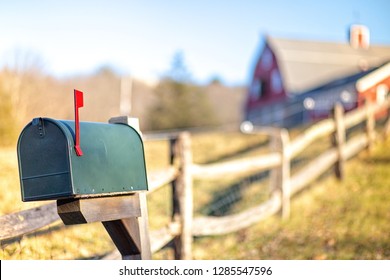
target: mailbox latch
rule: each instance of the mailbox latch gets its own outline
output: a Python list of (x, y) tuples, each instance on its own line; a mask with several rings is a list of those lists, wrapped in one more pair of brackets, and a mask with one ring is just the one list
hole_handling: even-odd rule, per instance
[(35, 126), (37, 126), (38, 131), (39, 135), (41, 138), (45, 137), (45, 132), (44, 123), (42, 118), (34, 118), (32, 121), (32, 125)]

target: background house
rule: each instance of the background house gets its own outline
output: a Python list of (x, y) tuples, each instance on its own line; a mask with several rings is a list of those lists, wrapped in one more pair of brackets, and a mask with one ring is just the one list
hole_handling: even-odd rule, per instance
[(253, 72), (253, 78), (249, 87), (245, 107), (245, 119), (256, 125), (271, 125), (289, 127), (297, 125), (310, 119), (323, 117), (328, 115), (335, 102), (342, 102), (346, 110), (352, 109), (362, 102), (357, 95), (356, 83), (361, 78), (378, 69), (390, 60), (390, 46), (374, 46), (369, 44), (369, 34), (366, 27), (353, 25), (350, 29), (349, 42), (321, 42), (276, 38), (269, 36), (264, 37), (264, 43)]

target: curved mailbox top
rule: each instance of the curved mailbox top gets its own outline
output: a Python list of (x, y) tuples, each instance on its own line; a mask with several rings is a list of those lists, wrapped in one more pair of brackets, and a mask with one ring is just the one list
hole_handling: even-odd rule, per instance
[(83, 156), (77, 156), (74, 147), (75, 129), (73, 121), (56, 120), (47, 118), (37, 118), (27, 125), (20, 135), (17, 148), (22, 196), (22, 201), (32, 201), (102, 195), (116, 195), (147, 190), (147, 179), (143, 143), (141, 137), (135, 129), (125, 124), (112, 124), (85, 122), (80, 122), (80, 137)]

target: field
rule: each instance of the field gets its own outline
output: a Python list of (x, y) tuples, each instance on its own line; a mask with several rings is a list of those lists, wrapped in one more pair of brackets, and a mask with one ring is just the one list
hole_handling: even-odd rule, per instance
[(195, 242), (194, 257), (201, 259), (363, 259), (390, 259), (390, 172), (390, 153), (389, 148), (390, 140), (376, 146), (370, 155), (365, 151), (349, 162), (346, 167), (346, 178), (342, 183), (331, 177), (326, 178), (317, 183), (310, 189), (298, 195), (292, 201), (291, 218), (285, 222), (275, 216), (248, 229), (222, 237), (203, 238)]
[[(291, 218), (285, 222), (276, 216), (247, 229), (226, 236), (195, 238), (193, 255), (195, 259), (390, 259), (390, 204), (388, 200), (390, 196), (390, 176), (387, 170), (390, 166), (390, 141), (376, 145), (371, 154), (364, 152), (347, 163), (346, 178), (342, 183), (331, 177), (327, 177), (316, 183), (308, 190), (300, 194), (292, 201)], [(58, 224), (47, 227), (44, 231), (25, 237), (10, 244), (1, 244), (0, 259), (83, 259), (98, 258), (114, 249), (110, 239), (100, 224), (65, 227)], [(218, 212), (213, 207), (217, 198), (238, 188), (239, 178), (227, 178), (217, 181), (195, 181), (195, 215), (206, 214), (222, 215), (250, 207), (259, 202), (267, 195), (265, 183), (249, 182), (247, 187), (237, 193), (231, 203)], [(264, 139), (257, 136), (244, 136), (237, 133), (219, 133), (194, 136), (192, 145), (195, 163), (214, 162), (228, 158), (263, 152)], [(21, 203), (20, 198), (15, 148), (0, 148), (0, 215), (34, 207), (37, 203)], [(169, 188), (163, 188), (148, 196), (150, 227), (156, 229), (166, 224), (170, 217)], [(168, 144), (163, 141), (149, 141), (145, 145), (148, 170), (153, 170), (168, 164)], [(173, 257), (170, 248), (153, 255), (157, 259), (169, 259)]]

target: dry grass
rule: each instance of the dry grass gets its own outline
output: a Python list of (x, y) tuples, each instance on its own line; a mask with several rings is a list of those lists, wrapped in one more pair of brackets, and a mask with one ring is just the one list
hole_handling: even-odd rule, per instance
[[(218, 237), (196, 238), (194, 244), (194, 258), (199, 259), (390, 259), (390, 253), (390, 213), (390, 205), (388, 201), (390, 194), (390, 176), (388, 171), (390, 160), (390, 142), (388, 141), (375, 148), (372, 155), (363, 153), (347, 164), (347, 175), (345, 181), (339, 182), (332, 178), (323, 179), (310, 189), (297, 196), (292, 203), (292, 215), (288, 221), (281, 221), (279, 217), (272, 217), (259, 224), (233, 234)], [(86, 225), (65, 227), (53, 225), (44, 229), (43, 234), (36, 233), (11, 244), (3, 245), (0, 254), (0, 259), (76, 259), (93, 258), (111, 251), (114, 247), (101, 224)], [(255, 136), (244, 136), (237, 133), (214, 133), (206, 135), (194, 135), (193, 140), (194, 161), (198, 163), (214, 162), (236, 156), (244, 156), (265, 152), (260, 146), (265, 140)], [(33, 207), (36, 203), (22, 203), (20, 199), (16, 154), (15, 148), (0, 148), (0, 215)], [(194, 194), (195, 215), (205, 214), (217, 196), (229, 193), (232, 186), (242, 179), (226, 177), (220, 180), (195, 182)], [(149, 217), (151, 229), (156, 229), (166, 224), (170, 218), (170, 188), (163, 188), (148, 196)], [(254, 182), (239, 192), (239, 200), (231, 204), (227, 212), (237, 212), (252, 206), (265, 199), (267, 182), (262, 183)], [(157, 169), (168, 164), (168, 144), (163, 141), (149, 141), (145, 145), (148, 170)], [(172, 253), (169, 249), (155, 254), (154, 258), (163, 259), (172, 258)]]
[(347, 164), (345, 181), (339, 182), (334, 177), (329, 177), (318, 182), (310, 189), (296, 196), (292, 201), (291, 218), (285, 222), (276, 216), (247, 229), (221, 237), (211, 237), (196, 239), (194, 251), (194, 257), (198, 259), (341, 259), (390, 259), (390, 205), (389, 201), (390, 193), (390, 140), (376, 146), (372, 154), (363, 152)]

